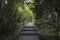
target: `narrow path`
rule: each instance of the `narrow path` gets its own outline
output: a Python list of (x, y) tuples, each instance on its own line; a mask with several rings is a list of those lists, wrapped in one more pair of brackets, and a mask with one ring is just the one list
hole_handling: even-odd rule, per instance
[(18, 40), (39, 40), (38, 36), (37, 29), (33, 23), (27, 23), (22, 30), (19, 37), (18, 36)]

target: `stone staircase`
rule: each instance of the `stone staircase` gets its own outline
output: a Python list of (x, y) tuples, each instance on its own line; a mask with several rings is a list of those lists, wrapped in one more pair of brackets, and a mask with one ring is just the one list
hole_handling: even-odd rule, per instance
[(24, 26), (24, 27), (21, 32), (20, 35), (37, 35), (37, 32), (35, 27), (33, 26)]
[(32, 23), (28, 23), (25, 25), (24, 26), (22, 29), (18, 38), (18, 40), (39, 40), (38, 32), (37, 31), (37, 27)]

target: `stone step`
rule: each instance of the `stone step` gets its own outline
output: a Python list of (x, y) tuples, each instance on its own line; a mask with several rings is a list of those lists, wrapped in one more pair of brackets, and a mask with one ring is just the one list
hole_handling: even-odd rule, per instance
[(35, 31), (23, 31), (19, 34), (23, 34), (21, 35), (25, 34), (26, 35), (33, 34), (33, 35), (36, 34), (38, 33)]
[(23, 31), (36, 31), (36, 28), (23, 28)]
[(36, 28), (33, 26), (24, 26), (24, 28)]

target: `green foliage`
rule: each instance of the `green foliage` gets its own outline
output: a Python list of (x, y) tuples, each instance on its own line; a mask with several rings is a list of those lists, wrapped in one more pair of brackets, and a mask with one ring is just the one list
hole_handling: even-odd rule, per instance
[(29, 22), (30, 19), (32, 21), (33, 16), (32, 12), (29, 7), (28, 5), (23, 5), (21, 4), (23, 3), (19, 4), (17, 9), (18, 11), (17, 12), (19, 16), (18, 20), (19, 18), (22, 23), (27, 22)]
[[(14, 34), (14, 31), (17, 28), (17, 24), (21, 25), (27, 23), (27, 22), (32, 22), (32, 21), (35, 21), (35, 23), (39, 27), (40, 30), (40, 33), (43, 33), (44, 34), (46, 33), (47, 35), (55, 35), (57, 31), (56, 27), (57, 28), (57, 26), (60, 28), (59, 26), (60, 26), (60, 22), (59, 21), (60, 19), (57, 19), (60, 18), (60, 14), (59, 13), (60, 13), (60, 4), (59, 3), (60, 3), (60, 0), (32, 0), (31, 3), (24, 4), (23, 2), (24, 2), (24, 0), (9, 0), (7, 1), (8, 3), (6, 4), (4, 3), (4, 0), (3, 0), (3, 3), (2, 3), (2, 0), (0, 0), (0, 31), (2, 33), (2, 35), (0, 34), (2, 36), (2, 35), (6, 35), (7, 37), (8, 35), (13, 35)], [(35, 17), (35, 20), (34, 20)], [(33, 12), (32, 12), (33, 11)], [(59, 14), (59, 15), (58, 15)], [(58, 22), (59, 22), (59, 23)]]
[[(40, 31), (40, 32), (46, 34), (44, 33), (52, 32), (50, 33), (54, 32), (54, 34), (56, 34), (58, 29), (57, 30), (58, 25), (57, 27), (58, 21), (59, 17), (58, 19), (59, 15), (58, 15), (60, 12), (57, 11), (60, 11), (59, 6), (60, 8), (59, 3), (60, 1), (58, 0), (35, 0), (35, 5), (34, 3), (35, 8), (33, 9), (36, 11), (34, 11), (36, 15), (35, 18), (36, 22), (35, 20), (35, 24), (39, 27)], [(58, 3), (57, 4), (57, 2), (58, 2)]]
[[(5, 3), (5, 0), (0, 0), (0, 38), (3, 37), (7, 37), (13, 35), (14, 35), (15, 31), (18, 27), (18, 25), (22, 25), (23, 24), (29, 22), (31, 22), (33, 18), (33, 13), (31, 9), (30, 11), (30, 7), (28, 5), (24, 5), (23, 2), (25, 0), (7, 0), (7, 3)], [(20, 27), (21, 26), (19, 26), (19, 27)], [(2, 40), (3, 40), (3, 39), (2, 38)]]
[[(11, 0), (7, 1), (7, 3), (8, 4), (4, 3), (4, 0), (3, 0), (1, 1), (0, 2), (0, 31), (1, 35), (0, 33), (1, 36), (0, 37), (4, 37), (2, 36), (8, 37), (9, 35), (13, 35), (14, 33), (14, 31), (17, 25), (16, 26), (17, 22), (16, 17), (17, 17), (16, 10), (16, 0)], [(3, 1), (3, 2), (2, 2), (2, 1)]]

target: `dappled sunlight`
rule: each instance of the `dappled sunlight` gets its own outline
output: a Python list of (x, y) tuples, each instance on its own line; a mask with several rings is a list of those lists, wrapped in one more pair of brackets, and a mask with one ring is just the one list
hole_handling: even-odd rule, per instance
[(22, 12), (23, 8), (21, 7), (19, 7), (18, 10), (20, 12)]
[(20, 18), (22, 21), (21, 22), (25, 24), (25, 23), (30, 22), (34, 22), (34, 17), (32, 9), (31, 11), (28, 5), (26, 5), (22, 6), (24, 7), (20, 6), (19, 5), (22, 5), (20, 4), (19, 3), (18, 7), (17, 9), (18, 9), (17, 13), (18, 13), (19, 16), (20, 14)]
[(60, 40), (60, 0), (0, 0), (0, 40)]

